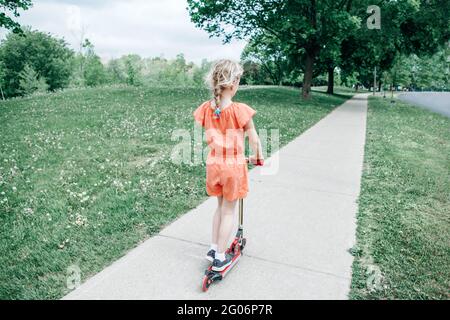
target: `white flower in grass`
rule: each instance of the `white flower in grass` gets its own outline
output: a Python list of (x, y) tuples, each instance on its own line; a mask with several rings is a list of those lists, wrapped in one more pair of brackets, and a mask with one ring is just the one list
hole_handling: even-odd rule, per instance
[(87, 217), (83, 216), (78, 213), (76, 214), (75, 225), (82, 227), (80, 226), (86, 226), (87, 224)]
[(34, 212), (32, 208), (25, 208), (24, 211), (25, 214), (33, 214)]
[(112, 184), (113, 186), (119, 189), (123, 189), (124, 187), (121, 181), (118, 180), (114, 180)]

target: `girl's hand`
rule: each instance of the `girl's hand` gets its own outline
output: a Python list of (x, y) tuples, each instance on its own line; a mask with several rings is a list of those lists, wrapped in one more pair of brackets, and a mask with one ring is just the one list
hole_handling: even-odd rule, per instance
[(249, 159), (248, 159), (251, 164), (258, 166), (263, 166), (264, 164), (264, 159), (263, 157), (249, 156)]

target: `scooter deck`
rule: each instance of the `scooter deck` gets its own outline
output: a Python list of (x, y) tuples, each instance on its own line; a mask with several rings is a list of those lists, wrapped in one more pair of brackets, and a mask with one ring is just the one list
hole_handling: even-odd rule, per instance
[(237, 255), (236, 253), (232, 259), (232, 263), (222, 271), (216, 271), (212, 270), (212, 266), (210, 266), (207, 270), (205, 274), (212, 273), (220, 274), (222, 277), (222, 278), (226, 276), (226, 275), (233, 267), (238, 261), (242, 255), (242, 254), (240, 251)]
[(202, 285), (202, 289), (204, 292), (208, 290), (209, 286), (214, 282), (222, 280), (231, 269), (233, 268), (240, 258), (242, 254), (240, 250), (238, 253), (233, 256), (231, 264), (228, 267), (221, 271), (216, 271), (212, 270), (212, 266), (211, 266), (205, 271), (205, 275), (203, 279)]

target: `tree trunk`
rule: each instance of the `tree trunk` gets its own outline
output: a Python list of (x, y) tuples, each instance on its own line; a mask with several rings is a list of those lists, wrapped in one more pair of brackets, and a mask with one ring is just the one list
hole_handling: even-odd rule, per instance
[(311, 88), (313, 72), (314, 58), (314, 56), (308, 53), (306, 54), (305, 69), (303, 83), (302, 91), (302, 95), (303, 99), (309, 99), (311, 94)]
[(329, 67), (328, 70), (328, 83), (327, 94), (334, 94), (334, 67)]
[(264, 68), (269, 75), (274, 85), (275, 85), (279, 82), (278, 81), (277, 77), (274, 72), (271, 71), (271, 68), (264, 63), (262, 63), (263, 68)]

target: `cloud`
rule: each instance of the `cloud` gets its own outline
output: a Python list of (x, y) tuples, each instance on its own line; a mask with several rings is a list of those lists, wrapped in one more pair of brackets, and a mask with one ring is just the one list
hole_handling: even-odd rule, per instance
[(71, 5), (67, 8), (67, 14), (68, 16), (66, 22), (66, 26), (69, 31), (76, 32), (81, 32), (82, 28), (81, 15), (81, 11), (79, 6)]
[[(55, 3), (73, 5), (81, 6), (86, 7), (102, 7), (117, 1), (119, 0), (41, 0), (38, 2), (43, 3)], [(127, 2), (131, 2), (134, 0), (130, 0)]]
[(167, 58), (173, 58), (179, 53), (184, 53), (186, 59), (199, 64), (204, 57), (210, 60), (221, 58), (229, 58), (238, 60), (246, 42), (234, 40), (229, 44), (223, 46), (221, 38), (210, 38), (206, 32), (195, 27), (186, 9), (187, 5), (186, 0), (99, 0), (95, 1), (81, 0), (43, 0), (35, 3), (31, 9), (22, 13), (19, 22), (25, 25), (31, 25), (33, 29), (49, 32), (59, 37), (63, 37), (73, 49), (78, 50), (82, 29), (94, 45), (97, 53), (105, 60), (130, 53), (136, 53), (144, 57), (158, 56), (162, 54)]

